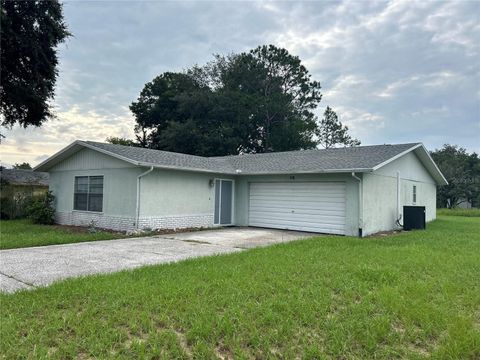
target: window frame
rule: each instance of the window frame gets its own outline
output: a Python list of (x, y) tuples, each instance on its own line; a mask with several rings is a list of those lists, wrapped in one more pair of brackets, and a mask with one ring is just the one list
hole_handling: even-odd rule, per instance
[(412, 203), (415, 205), (417, 202), (417, 186), (415, 185), (413, 185), (412, 190)]
[[(103, 213), (104, 205), (104, 196), (105, 182), (105, 178), (104, 174), (100, 174), (96, 175), (74, 175), (73, 194), (73, 203), (72, 205), (73, 211), (83, 212), (98, 213)], [(101, 210), (89, 210), (90, 194), (91, 178), (98, 178), (102, 178), (102, 193)], [(75, 209), (75, 200), (77, 192), (76, 191), (77, 178), (87, 178), (88, 180), (87, 184), (88, 186), (86, 194), (86, 209)]]

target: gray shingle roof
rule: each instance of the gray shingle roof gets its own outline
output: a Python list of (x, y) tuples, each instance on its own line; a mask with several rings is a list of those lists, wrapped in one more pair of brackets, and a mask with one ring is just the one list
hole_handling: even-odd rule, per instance
[(191, 155), (136, 147), (88, 141), (83, 142), (97, 148), (133, 161), (149, 165), (196, 170), (227, 173), (235, 171), (228, 163), (217, 158), (211, 158)]
[(419, 144), (417, 143), (386, 145), (364, 146), (332, 149), (293, 151), (259, 154), (249, 154), (219, 157), (203, 157), (157, 150), (86, 141), (89, 146), (125, 159), (143, 165), (214, 172), (230, 174), (240, 173), (245, 175), (252, 174), (263, 174), (309, 172), (329, 172), (371, 170), (376, 166)]
[(8, 183), (15, 185), (23, 185), (44, 186), (48, 186), (49, 182), (49, 174), (45, 172), (33, 172), (32, 170), (18, 169), (8, 169), (2, 168), (0, 172), (0, 178), (3, 180), (8, 181)]

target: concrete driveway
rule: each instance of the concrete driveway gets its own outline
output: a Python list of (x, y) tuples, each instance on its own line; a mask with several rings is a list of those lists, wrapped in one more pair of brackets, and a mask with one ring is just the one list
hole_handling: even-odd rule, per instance
[(307, 238), (316, 235), (300, 232), (252, 228), (223, 228), (225, 229), (171, 234), (149, 237), (89, 242), (61, 245), (5, 250), (0, 251), (0, 292), (14, 292), (20, 289), (30, 289), (41, 286), (45, 286), (62, 279), (100, 273), (107, 273), (149, 265), (179, 261), (190, 258), (242, 251), (246, 249)]

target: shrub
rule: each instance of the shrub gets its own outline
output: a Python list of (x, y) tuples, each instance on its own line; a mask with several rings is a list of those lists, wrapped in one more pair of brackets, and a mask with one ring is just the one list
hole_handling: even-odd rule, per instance
[(40, 224), (44, 224), (48, 225), (54, 223), (54, 218), (55, 210), (53, 205), (54, 201), (54, 196), (52, 192), (48, 191), (42, 196), (37, 199), (33, 200), (30, 204), (27, 209), (27, 216), (35, 223)]

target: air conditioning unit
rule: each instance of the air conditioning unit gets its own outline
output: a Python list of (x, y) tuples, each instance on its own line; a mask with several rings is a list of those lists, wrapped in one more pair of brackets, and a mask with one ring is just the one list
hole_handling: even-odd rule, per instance
[(408, 231), (415, 229), (426, 229), (426, 210), (424, 206), (403, 206), (403, 229)]

